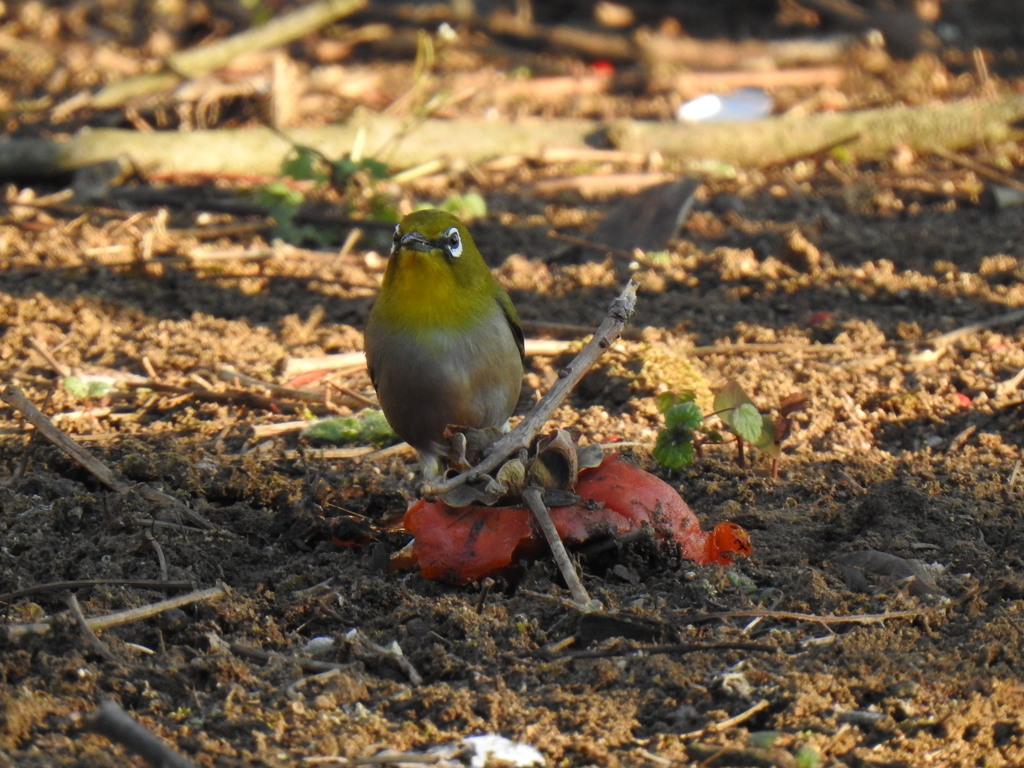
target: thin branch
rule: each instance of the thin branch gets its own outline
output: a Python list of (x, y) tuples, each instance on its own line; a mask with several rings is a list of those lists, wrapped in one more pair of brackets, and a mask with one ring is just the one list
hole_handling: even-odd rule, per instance
[(102, 642), (89, 625), (87, 620), (83, 613), (76, 594), (70, 593), (67, 601), (69, 609), (76, 621), (82, 635), (91, 648), (108, 661), (123, 665), (124, 661), (110, 650), (108, 646)]
[(965, 155), (961, 152), (955, 152), (940, 146), (932, 148), (932, 152), (971, 171), (980, 177), (1004, 187), (1020, 192), (1024, 192), (1024, 185), (1011, 176), (992, 167), (979, 162)]
[(358, 657), (367, 658), (381, 658), (394, 664), (405, 674), (413, 685), (417, 686), (423, 684), (423, 679), (410, 660), (401, 652), (400, 648), (393, 649), (377, 644), (370, 640), (358, 629), (352, 629), (345, 636), (346, 641), (351, 644), (353, 651)]
[(310, 357), (292, 358), (286, 359), (282, 376), (286, 381), (300, 375), (314, 371), (325, 371), (342, 369), (356, 371), (365, 369), (365, 355), (362, 351)]
[[(290, 358), (285, 360), (282, 378), (288, 381), (300, 376), (314, 372), (341, 371), (347, 373), (365, 371), (365, 354), (360, 351), (318, 356)], [(541, 339), (527, 339), (525, 343), (525, 352), (526, 356), (560, 354), (571, 344), (576, 342)], [(591, 332), (588, 327), (564, 324), (545, 324), (524, 322), (524, 329), (538, 329), (545, 332), (556, 332), (568, 334), (585, 334)], [(378, 407), (375, 402), (372, 407)]]
[(161, 577), (165, 580), (168, 578), (168, 568), (166, 558), (161, 546), (150, 529), (143, 532), (145, 538), (151, 545), (154, 549), (157, 557)]
[[(286, 387), (271, 382), (267, 382), (242, 373), (231, 367), (221, 369), (217, 373), (218, 378), (226, 382), (237, 382), (244, 385), (262, 389), (278, 397), (286, 398), (325, 405), (325, 392), (318, 393)], [(339, 404), (354, 407), (362, 407), (368, 404), (365, 398), (349, 397), (348, 399), (342, 398)], [(348, 395), (344, 391), (342, 395)]]
[(175, 86), (183, 77), (195, 78), (224, 66), (241, 55), (282, 45), (309, 34), (341, 17), (357, 11), (366, 6), (368, 0), (321, 0), (287, 14), (283, 14), (269, 22), (233, 36), (194, 48), (175, 52), (165, 59), (167, 70), (137, 76), (108, 85), (93, 97), (88, 105), (98, 109), (106, 109), (119, 106), (134, 98)]
[(1024, 380), (1024, 367), (1016, 374), (1010, 378), (997, 383), (996, 388), (996, 393), (1000, 395), (1005, 395), (1017, 389)]
[(685, 654), (706, 651), (715, 651), (732, 650), (762, 652), (772, 653), (778, 651), (776, 647), (763, 644), (744, 642), (722, 642), (720, 643), (682, 643), (651, 646), (630, 646), (619, 648), (568, 652), (564, 654), (553, 655), (547, 649), (543, 653), (543, 658), (547, 658), (553, 661), (564, 660), (596, 659), (617, 657), (640, 652), (646, 655), (661, 654)]
[(686, 350), (685, 355), (695, 357), (718, 355), (734, 355), (792, 353), (803, 355), (828, 355), (860, 348), (864, 345), (854, 343), (828, 344), (789, 342), (777, 342), (775, 343), (725, 343), (694, 347)]
[(618, 297), (613, 301), (606, 316), (591, 339), (569, 364), (559, 372), (559, 379), (516, 427), (496, 441), (490, 448), (487, 457), (476, 466), (452, 478), (424, 491), (425, 495), (441, 495), (483, 474), (488, 474), (498, 467), (505, 458), (520, 450), (526, 449), (557, 408), (617, 337), (634, 312), (638, 283), (629, 281)]
[(945, 348), (966, 337), (987, 329), (1024, 320), (1024, 309), (1016, 309), (981, 321), (965, 325), (925, 341), (931, 347), (911, 356), (911, 361), (919, 363), (930, 362), (941, 355)]
[(85, 719), (86, 728), (106, 737), (113, 742), (120, 744), (141, 757), (154, 768), (198, 768), (195, 763), (183, 757), (173, 750), (162, 740), (134, 719), (113, 700), (107, 699), (100, 704), (100, 708)]
[(405, 764), (426, 765), (434, 765), (439, 763), (452, 764), (443, 754), (433, 754), (413, 752), (401, 752), (388, 749), (375, 755), (363, 757), (325, 756), (308, 756), (303, 758), (303, 765), (321, 765), (333, 763), (348, 767), (378, 765), (391, 765), (400, 766)]
[(111, 469), (53, 424), (51, 420), (32, 403), (16, 385), (10, 383), (0, 395), (3, 400), (22, 413), (27, 420), (44, 436), (90, 473), (105, 486), (123, 495), (135, 491), (149, 502), (170, 510), (176, 514), (186, 518), (202, 528), (210, 530), (214, 528), (213, 524), (176, 498), (155, 489), (145, 484), (133, 485), (118, 477)]
[(826, 625), (847, 624), (870, 625), (897, 619), (914, 618), (934, 613), (945, 609), (945, 604), (931, 607), (911, 610), (885, 612), (876, 614), (820, 615), (785, 611), (750, 609), (680, 616), (683, 624), (697, 624), (715, 621), (725, 621), (736, 618), (760, 618), (808, 622)]
[(67, 377), (71, 375), (71, 369), (66, 365), (57, 360), (49, 349), (44, 346), (40, 341), (31, 336), (27, 341), (30, 347), (44, 358), (44, 359), (57, 374), (63, 377)]
[(240, 657), (266, 663), (277, 661), (293, 664), (299, 667), (302, 671), (317, 674), (336, 671), (351, 672), (352, 668), (352, 663), (343, 664), (289, 655), (273, 651), (269, 651), (235, 642), (225, 644), (230, 651)]
[(4, 401), (22, 413), (27, 420), (45, 437), (91, 474), (104, 485), (119, 493), (126, 494), (131, 491), (131, 486), (117, 477), (114, 472), (52, 423), (24, 394), (20, 389), (13, 384), (9, 384), (0, 395)]
[[(155, 603), (128, 610), (86, 619), (87, 626), (94, 632), (155, 617), (166, 611), (194, 603), (220, 599), (230, 593), (226, 585), (222, 584), (216, 587), (195, 591)], [(8, 625), (5, 629), (6, 639), (11, 640), (32, 634), (44, 634), (50, 631), (56, 616), (38, 623)]]
[(722, 731), (740, 724), (744, 722), (770, 706), (770, 702), (766, 699), (761, 699), (746, 710), (732, 717), (719, 721), (701, 729), (683, 734), (681, 734), (681, 738), (696, 738), (711, 733)]
[(192, 582), (184, 580), (173, 581), (159, 580), (129, 579), (88, 579), (45, 583), (5, 593), (0, 593), (0, 603), (10, 603), (19, 598), (39, 593), (53, 591), (76, 590), (96, 586), (127, 586), (139, 588), (169, 591), (192, 588)]
[(243, 406), (264, 410), (287, 413), (296, 413), (309, 410), (322, 414), (331, 412), (323, 406), (323, 395), (308, 399), (305, 392), (302, 399), (307, 402), (314, 400), (321, 405), (302, 405), (283, 399), (245, 390), (233, 389), (219, 391), (203, 386), (184, 386), (149, 380), (138, 382), (126, 382), (127, 387), (135, 389), (144, 389), (180, 395), (202, 401)]
[(600, 609), (600, 604), (591, 599), (581, 581), (558, 533), (547, 507), (544, 502), (542, 488), (531, 486), (522, 491), (523, 500), (533, 513), (549, 546), (554, 560), (568, 587), (574, 602), (581, 610), (587, 611)]

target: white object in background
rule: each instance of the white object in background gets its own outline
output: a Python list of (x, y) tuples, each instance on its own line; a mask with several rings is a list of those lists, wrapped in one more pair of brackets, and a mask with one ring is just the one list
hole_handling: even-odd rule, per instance
[(510, 765), (525, 768), (529, 766), (542, 766), (546, 763), (543, 756), (535, 747), (519, 742), (515, 742), (494, 733), (466, 737), (462, 741), (462, 745), (472, 753), (470, 760), (470, 768), (483, 768), (491, 758)]
[(772, 97), (763, 89), (750, 87), (738, 89), (728, 94), (706, 94), (686, 102), (677, 109), (677, 119), (687, 122), (734, 121), (754, 120), (770, 115), (773, 107)]

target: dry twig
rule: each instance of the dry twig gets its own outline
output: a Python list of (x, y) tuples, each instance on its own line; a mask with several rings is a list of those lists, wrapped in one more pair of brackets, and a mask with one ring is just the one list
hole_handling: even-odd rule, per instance
[(45, 583), (0, 594), (0, 604), (9, 603), (22, 597), (49, 591), (76, 590), (96, 586), (127, 586), (136, 588), (169, 591), (188, 589), (192, 586), (191, 582), (183, 580), (174, 581), (135, 579), (88, 579)]
[(197, 768), (196, 764), (180, 755), (169, 747), (158, 737), (134, 719), (113, 700), (107, 699), (100, 704), (100, 708), (85, 719), (85, 723), (88, 729), (100, 734), (112, 741), (120, 744), (141, 757), (154, 768)]
[(366, 6), (368, 0), (321, 0), (275, 18), (269, 22), (233, 36), (191, 49), (175, 52), (167, 57), (165, 71), (144, 74), (108, 85), (86, 102), (95, 109), (107, 109), (119, 106), (135, 98), (173, 87), (184, 78), (196, 78), (226, 65), (241, 55), (286, 44), (317, 30), (341, 17), (355, 12)]
[(987, 329), (1024, 320), (1024, 309), (1016, 309), (981, 321), (965, 325), (927, 340), (930, 348), (917, 353), (911, 356), (911, 361), (917, 363), (926, 363), (931, 362), (941, 356), (947, 347), (966, 337)]
[(83, 613), (77, 597), (74, 593), (70, 593), (67, 601), (69, 609), (87, 643), (101, 656), (108, 661), (120, 664), (125, 662), (111, 651), (107, 645), (102, 642), (89, 625), (87, 620)]
[(227, 647), (231, 652), (240, 657), (267, 663), (279, 661), (296, 665), (303, 671), (315, 674), (334, 672), (351, 672), (353, 664), (349, 663), (344, 664), (284, 654), (274, 651), (269, 651), (235, 642), (229, 643), (218, 638), (219, 642)]
[(841, 142), (851, 162), (883, 158), (900, 146), (925, 154), (938, 145), (951, 149), (1017, 140), (1022, 133), (1015, 125), (1024, 115), (1024, 96), (1016, 95), (997, 101), (969, 101), (923, 106), (902, 106), (860, 111), (776, 117), (737, 123), (699, 123), (683, 126), (674, 121), (655, 122), (622, 120), (605, 126), (588, 119), (573, 118), (498, 122), (476, 119), (423, 119), (411, 130), (407, 118), (379, 114), (354, 117), (343, 125), (294, 128), (286, 138), (267, 128), (140, 132), (109, 127), (83, 131), (63, 142), (37, 137), (11, 139), (0, 145), (0, 177), (41, 177), (59, 175), (86, 166), (124, 157), (144, 174), (275, 174), (296, 143), (333, 158), (348, 156), (357, 146), (386, 147), (377, 158), (398, 170), (447, 156), (475, 164), (512, 153), (528, 159), (543, 155), (547, 148), (584, 149), (592, 144), (594, 132), (601, 130), (614, 149), (630, 153), (657, 154), (680, 165), (714, 158), (722, 163), (757, 169), (813, 156)]
[(721, 721), (716, 722), (704, 728), (684, 734), (681, 734), (681, 738), (696, 738), (708, 733), (720, 732), (746, 721), (752, 717), (770, 706), (770, 702), (766, 699), (762, 699), (742, 712), (734, 716)]
[(108, 467), (51, 422), (24, 394), (16, 385), (9, 384), (0, 395), (3, 400), (22, 413), (27, 420), (44, 436), (90, 473), (105, 486), (123, 495), (135, 491), (149, 502), (171, 511), (177, 515), (187, 518), (200, 527), (208, 530), (214, 528), (213, 524), (176, 498), (155, 489), (145, 484), (133, 485), (121, 479)]
[(697, 624), (715, 621), (725, 621), (736, 618), (758, 618), (816, 623), (824, 625), (851, 624), (866, 625), (882, 623), (896, 619), (915, 618), (935, 613), (945, 609), (946, 605), (938, 605), (925, 608), (887, 612), (875, 614), (822, 615), (785, 611), (756, 609), (727, 611), (722, 612), (680, 616), (683, 624)]
[(538, 523), (551, 551), (553, 558), (569, 589), (576, 606), (584, 611), (600, 609), (600, 604), (592, 600), (582, 583), (571, 561), (543, 499), (543, 490), (532, 485), (523, 491), (523, 500), (530, 509)]
[[(85, 621), (90, 630), (94, 632), (154, 617), (168, 610), (199, 602), (219, 599), (226, 596), (229, 591), (226, 585), (222, 584), (216, 587), (195, 591), (179, 596), (140, 607), (98, 617), (88, 618)], [(8, 641), (28, 635), (49, 633), (56, 617), (36, 623), (8, 625), (4, 630)]]

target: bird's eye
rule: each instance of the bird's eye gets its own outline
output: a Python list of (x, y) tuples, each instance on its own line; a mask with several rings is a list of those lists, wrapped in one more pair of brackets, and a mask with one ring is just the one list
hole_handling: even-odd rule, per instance
[(462, 244), (459, 232), (456, 227), (452, 227), (445, 233), (444, 240), (445, 249), (451, 258), (458, 258), (462, 252)]

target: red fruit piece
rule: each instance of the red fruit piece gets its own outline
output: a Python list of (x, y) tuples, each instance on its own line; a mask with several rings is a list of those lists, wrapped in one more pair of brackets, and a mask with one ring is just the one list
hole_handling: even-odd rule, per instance
[[(560, 536), (570, 549), (594, 539), (650, 526), (661, 541), (678, 544), (682, 555), (700, 564), (730, 564), (735, 555), (749, 555), (752, 550), (746, 530), (733, 523), (720, 523), (711, 531), (703, 531), (694, 513), (671, 486), (649, 473), (610, 454), (597, 468), (582, 471), (575, 490), (584, 500), (570, 506), (553, 508), (550, 513)], [(451, 508), (441, 502), (415, 501), (406, 512), (405, 527), (414, 537), (410, 552), (403, 550), (402, 564), (415, 561), (423, 577), (465, 583), (496, 573), (523, 558), (534, 557), (545, 549), (543, 538), (536, 530), (530, 510), (520, 507), (483, 507)]]

